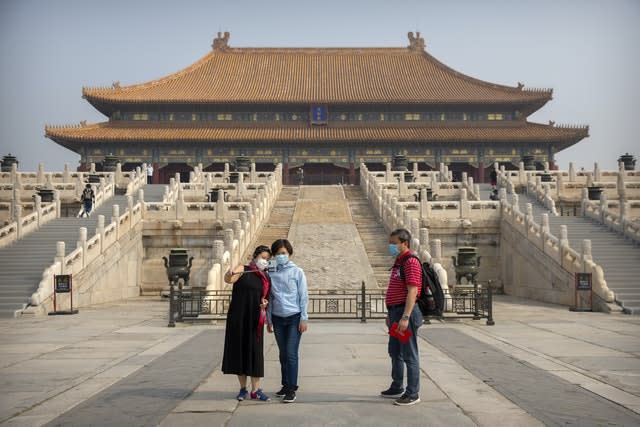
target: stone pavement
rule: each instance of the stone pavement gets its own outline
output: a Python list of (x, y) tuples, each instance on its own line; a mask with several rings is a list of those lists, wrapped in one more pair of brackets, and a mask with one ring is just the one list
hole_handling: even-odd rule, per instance
[[(495, 326), (486, 326), (483, 321), (468, 320), (424, 325), (420, 334), (422, 403), (409, 407), (397, 407), (377, 394), (389, 385), (389, 361), (386, 351), (387, 339), (382, 321), (312, 321), (301, 343), (300, 389), (295, 404), (283, 404), (274, 398), (271, 402), (236, 402), (237, 380), (220, 372), (224, 325), (181, 325), (167, 329), (167, 302), (156, 298), (143, 298), (82, 309), (78, 315), (0, 320), (0, 423), (12, 426), (70, 425), (210, 426), (289, 425), (418, 425), (441, 426), (640, 425), (640, 320), (629, 316), (570, 312), (564, 307), (498, 295), (495, 306)], [(265, 336), (266, 377), (263, 382), (265, 391), (272, 395), (279, 387), (277, 348), (272, 335)]]

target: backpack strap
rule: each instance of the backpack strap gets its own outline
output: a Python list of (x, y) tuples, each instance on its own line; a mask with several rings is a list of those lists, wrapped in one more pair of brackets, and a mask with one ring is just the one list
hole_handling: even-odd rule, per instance
[(404, 283), (405, 279), (404, 270), (404, 266), (409, 259), (413, 258), (417, 259), (422, 269), (422, 263), (419, 257), (413, 253), (408, 256), (405, 257), (399, 265), (399, 271), (400, 277)]

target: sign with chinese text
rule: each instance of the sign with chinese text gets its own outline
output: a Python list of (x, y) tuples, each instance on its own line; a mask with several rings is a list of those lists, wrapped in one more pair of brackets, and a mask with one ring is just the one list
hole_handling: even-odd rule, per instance
[(55, 275), (54, 290), (57, 293), (67, 293), (71, 292), (71, 275)]
[(326, 125), (328, 122), (328, 105), (311, 105), (311, 109), (310, 113), (311, 119), (311, 125)]
[(592, 273), (580, 273), (575, 273), (575, 307), (572, 308), (573, 311), (592, 311)]

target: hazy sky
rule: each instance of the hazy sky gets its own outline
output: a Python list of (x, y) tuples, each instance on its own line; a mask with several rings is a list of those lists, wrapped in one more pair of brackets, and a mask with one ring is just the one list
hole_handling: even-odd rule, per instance
[(209, 52), (217, 31), (231, 31), (230, 45), (238, 47), (363, 46), (400, 47), (408, 45), (407, 31), (421, 31), (428, 52), (449, 66), (465, 74), (491, 82), (515, 86), (519, 80), (529, 87), (551, 87), (554, 99), (529, 119), (534, 122), (590, 125), (590, 137), (556, 156), (561, 168), (568, 168), (568, 161), (590, 168), (596, 160), (605, 169), (615, 168), (618, 156), (626, 151), (640, 156), (640, 120), (635, 113), (640, 95), (640, 23), (640, 0), (484, 0), (433, 1), (429, 0), (323, 0), (318, 2), (277, 0), (176, 1), (150, 0), (0, 0), (0, 55), (1, 61), (0, 98), (0, 156), (10, 152), (18, 157), (21, 170), (35, 170), (41, 161), (47, 170), (61, 170), (65, 162), (76, 168), (80, 157), (43, 137), (45, 124), (78, 124), (82, 119), (92, 123), (106, 120), (81, 97), (82, 86), (109, 86), (116, 80), (124, 86), (159, 78), (191, 64)]

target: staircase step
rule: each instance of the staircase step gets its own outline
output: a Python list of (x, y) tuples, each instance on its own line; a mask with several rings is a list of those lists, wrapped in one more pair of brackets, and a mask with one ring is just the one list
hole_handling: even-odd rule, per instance
[(60, 218), (54, 219), (12, 244), (0, 249), (0, 270), (3, 274), (3, 279), (0, 288), (0, 317), (14, 317), (14, 312), (22, 310), (28, 301), (31, 294), (36, 290), (42, 278), (42, 272), (54, 262), (57, 242), (61, 241), (65, 242), (65, 253), (69, 254), (76, 249), (80, 227), (86, 227), (89, 239), (94, 237), (99, 215), (104, 215), (107, 223), (110, 221), (114, 205), (119, 204), (121, 214), (126, 211), (127, 201), (126, 196), (113, 196), (95, 210), (90, 218)]

